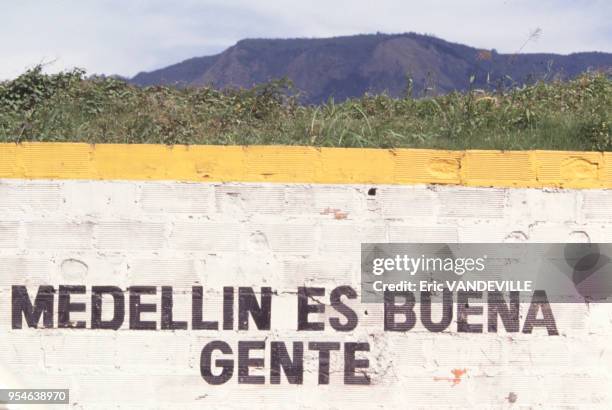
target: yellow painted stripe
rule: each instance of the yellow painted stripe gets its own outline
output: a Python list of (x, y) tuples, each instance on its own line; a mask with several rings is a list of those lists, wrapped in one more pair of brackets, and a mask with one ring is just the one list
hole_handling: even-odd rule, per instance
[(17, 179), (58, 179), (210, 181), (365, 184), (417, 184), (421, 183), (456, 184), (471, 186), (597, 188), (612, 188), (612, 153), (553, 151), (491, 151), (477, 150), (455, 151), (412, 149), (364, 149), (279, 146), (186, 146), (62, 143), (30, 143), (17, 144), (0, 144), (0, 178)]

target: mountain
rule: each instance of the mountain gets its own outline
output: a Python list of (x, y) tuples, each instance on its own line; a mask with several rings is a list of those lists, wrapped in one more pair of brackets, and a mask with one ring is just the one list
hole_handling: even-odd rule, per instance
[(527, 83), (538, 79), (571, 78), (587, 70), (609, 70), (612, 66), (612, 54), (596, 52), (577, 53), (568, 55), (546, 54), (501, 54), (493, 50), (485, 50), (445, 41), (436, 37), (412, 33), (363, 35), (316, 39), (248, 39), (240, 41), (220, 54), (193, 58), (155, 71), (139, 73), (129, 81), (140, 86), (162, 85), (189, 86), (210, 85), (217, 88), (236, 87), (248, 87), (274, 79), (288, 77), (302, 93), (305, 102), (316, 103), (332, 97), (337, 101), (360, 96), (367, 92), (374, 93), (387, 92), (395, 97), (406, 92), (408, 77), (413, 78), (413, 95), (423, 95), (424, 90), (437, 94), (474, 87), (481, 88), (490, 85)]

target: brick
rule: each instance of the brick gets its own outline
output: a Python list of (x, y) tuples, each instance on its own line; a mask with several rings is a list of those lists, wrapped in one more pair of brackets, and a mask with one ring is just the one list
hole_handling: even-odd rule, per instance
[(129, 262), (129, 269), (127, 273), (130, 285), (147, 285), (158, 286), (161, 284), (165, 284), (181, 288), (190, 287), (199, 283), (199, 277), (196, 269), (194, 260), (166, 259), (137, 259)]
[(52, 262), (46, 259), (19, 257), (2, 257), (0, 260), (0, 288), (10, 288), (10, 286), (15, 284), (34, 285), (49, 284), (50, 274), (54, 268)]
[(85, 283), (92, 286), (97, 285), (107, 285), (111, 283), (121, 287), (127, 286), (127, 266), (126, 257), (119, 254), (113, 253), (100, 252), (93, 250), (74, 252), (54, 252), (54, 267), (50, 274), (50, 281), (54, 284), (81, 285)]
[(136, 250), (140, 249), (145, 250), (159, 250), (164, 246), (165, 240), (165, 229), (164, 224), (158, 223), (135, 221), (107, 221), (96, 224), (95, 228), (96, 248), (103, 249), (122, 250), (131, 249)]
[(53, 183), (14, 183), (8, 184), (0, 183), (0, 208), (5, 212), (17, 212), (23, 210), (43, 211), (48, 212), (57, 210), (61, 204), (60, 185)]
[(546, 190), (528, 189), (514, 189), (507, 191), (508, 199), (508, 205), (506, 209), (508, 219), (521, 223), (548, 222), (556, 222), (560, 223), (569, 222), (575, 222), (578, 218), (578, 209), (579, 195), (574, 191)]
[(141, 211), (137, 205), (138, 198), (137, 193), (138, 186), (134, 183), (123, 181), (100, 181), (92, 184), (90, 181), (64, 181), (61, 186), (61, 191), (63, 202), (60, 210), (67, 214), (73, 215), (100, 216), (107, 215), (115, 217), (119, 215), (128, 216), (137, 215)]
[(425, 243), (440, 243), (449, 242), (453, 243), (457, 242), (458, 236), (458, 231), (456, 227), (452, 226), (437, 225), (431, 226), (422, 226), (398, 225), (389, 226), (389, 238), (390, 242)]
[(288, 215), (311, 214), (316, 213), (315, 198), (315, 193), (317, 187), (310, 185), (299, 185), (293, 184), (284, 187), (285, 197), (285, 211)]
[(503, 183), (512, 186), (516, 184), (520, 186), (531, 184), (536, 180), (536, 162), (534, 156), (531, 152), (527, 151), (502, 152), (496, 151), (479, 151), (467, 151), (462, 163), (462, 171), (464, 179), (468, 184), (487, 185), (488, 183), (497, 184)]
[(313, 190), (314, 196), (314, 203), (315, 211), (320, 214), (331, 215), (341, 213), (345, 214), (344, 218), (348, 217), (356, 211), (360, 209), (361, 205), (361, 195), (352, 187), (336, 186), (338, 187), (323, 186), (325, 187), (317, 187)]
[[(460, 367), (484, 366), (493, 363), (503, 363), (504, 359), (504, 352), (501, 341), (495, 338), (485, 338), (478, 343), (474, 343), (474, 339), (469, 337), (458, 337), (455, 335), (447, 333), (433, 334), (428, 334), (426, 337), (427, 342), (421, 345), (423, 350), (419, 353), (426, 358), (428, 366), (453, 368), (460, 361)], [(470, 322), (475, 324), (480, 323), (485, 323), (483, 317), (470, 318)]]
[(403, 186), (385, 186), (377, 189), (376, 199), (379, 203), (383, 217), (388, 218), (402, 218), (429, 219), (433, 218), (435, 210), (438, 205), (437, 196), (431, 191), (423, 187)]
[(545, 224), (541, 223), (530, 226), (528, 237), (530, 241), (537, 242), (562, 243), (572, 243), (574, 242), (581, 243), (590, 242), (590, 237), (589, 233), (583, 226), (574, 226), (565, 224), (561, 225), (553, 224)]
[(485, 221), (479, 221), (473, 224), (461, 225), (457, 227), (458, 242), (463, 243), (492, 243), (513, 242), (527, 237), (528, 227), (524, 222), (511, 225), (497, 222)]
[(457, 188), (453, 189), (446, 189), (439, 192), (439, 200), (441, 203), (441, 208), (439, 216), (442, 218), (476, 218), (480, 219), (503, 218), (504, 214), (505, 197), (504, 190), (498, 189), (484, 189)]
[(612, 217), (612, 190), (586, 190), (582, 192), (583, 198), (581, 212), (585, 219), (590, 220), (600, 220), (609, 221)]
[(176, 250), (185, 251), (222, 252), (232, 252), (240, 250), (240, 225), (228, 223), (202, 222), (175, 222), (172, 227), (169, 239), (169, 247)]
[(92, 145), (83, 143), (63, 144), (44, 144), (30, 143), (26, 142), (21, 145), (23, 156), (23, 167), (25, 176), (31, 178), (75, 178), (75, 176), (87, 177), (91, 175), (92, 168), (91, 155)]
[(166, 212), (171, 213), (206, 213), (210, 211), (209, 200), (212, 195), (212, 187), (200, 184), (175, 184), (144, 183), (141, 189), (140, 200), (140, 205), (145, 212), (160, 213)]
[(454, 151), (431, 150), (419, 149), (401, 149), (394, 151), (394, 167), (393, 174), (398, 183), (412, 182), (423, 183), (449, 183), (456, 184), (460, 182), (461, 178), (461, 158), (465, 153)]
[(387, 242), (387, 229), (385, 225), (350, 225), (335, 223), (336, 224), (329, 223), (321, 225), (321, 240), (319, 245), (321, 252), (356, 253), (361, 253), (361, 242), (370, 242), (374, 243), (381, 242)]
[(284, 190), (282, 186), (276, 186), (266, 185), (262, 186), (224, 185), (215, 187), (215, 202), (217, 212), (227, 215), (232, 215), (267, 214), (278, 214), (282, 212), (285, 203)]
[(61, 222), (39, 221), (25, 223), (26, 232), (25, 247), (32, 249), (87, 249), (91, 248), (92, 244), (93, 224), (89, 222)]
[[(125, 347), (117, 350), (113, 361), (125, 371), (141, 374), (144, 372), (162, 375), (189, 374), (189, 338), (179, 333), (170, 332), (158, 334), (154, 339), (146, 333), (130, 332), (120, 332), (115, 343)], [(187, 320), (183, 317), (175, 317), (175, 320)]]
[(19, 245), (19, 222), (13, 221), (0, 221), (0, 248), (17, 248)]
[[(70, 369), (74, 369), (80, 367), (114, 367), (114, 359), (117, 334), (114, 332), (93, 332), (81, 331), (80, 333), (47, 335), (41, 343), (41, 348), (45, 357), (45, 367), (48, 367), (52, 372), (70, 373)], [(76, 313), (71, 313), (71, 320), (84, 320), (88, 323), (89, 319), (85, 313), (78, 312)], [(85, 295), (73, 295), (70, 300), (74, 302), (86, 302)]]
[(536, 151), (537, 163), (537, 171), (538, 181), (543, 184), (556, 184), (564, 186), (579, 187), (591, 187), (599, 184), (598, 180), (603, 168), (603, 157), (601, 153), (595, 152), (573, 152), (569, 151), (565, 152), (560, 156), (558, 152), (550, 151)]
[(282, 269), (282, 273), (279, 278), (284, 288), (295, 290), (297, 286), (311, 285), (312, 286), (322, 286), (326, 285), (333, 286), (338, 283), (359, 287), (359, 283), (357, 279), (360, 273), (359, 268), (360, 267), (345, 261), (322, 259), (317, 260), (287, 260), (283, 262)]
[[(15, 332), (9, 334), (5, 333), (3, 338), (0, 339), (0, 361), (4, 364), (3, 368), (28, 368), (39, 371), (43, 362), (43, 352), (40, 339), (33, 341), (31, 336), (22, 332)], [(16, 382), (18, 372), (14, 372), (17, 374), (12, 375), (13, 380), (10, 381)], [(15, 349), (13, 344), (18, 344), (20, 349)]]
[(264, 246), (274, 252), (298, 254), (309, 254), (315, 250), (315, 232), (313, 226), (293, 224), (252, 224), (247, 227), (247, 231), (250, 239), (248, 240), (264, 244)]

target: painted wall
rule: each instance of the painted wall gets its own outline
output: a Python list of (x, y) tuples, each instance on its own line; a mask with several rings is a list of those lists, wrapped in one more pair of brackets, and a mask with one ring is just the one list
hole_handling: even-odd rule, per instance
[[(5, 386), (35, 388), (70, 388), (72, 408), (267, 408), (371, 408), (375, 405), (391, 408), (469, 406), (484, 408), (584, 406), (606, 408), (612, 399), (612, 352), (609, 347), (612, 336), (612, 304), (552, 304), (559, 335), (551, 336), (541, 327), (530, 334), (487, 331), (486, 315), (472, 317), (471, 322), (485, 324), (483, 333), (457, 333), (456, 319), (443, 333), (428, 332), (420, 322), (409, 332), (385, 332), (383, 305), (343, 299), (357, 313), (358, 327), (343, 333), (331, 328), (330, 319), (344, 317), (330, 306), (330, 291), (343, 284), (359, 290), (360, 242), (612, 242), (612, 191), (602, 189), (498, 188), (445, 185), (388, 185), (376, 183), (314, 184), (308, 180), (288, 182), (189, 182), (121, 180), (70, 179), (70, 175), (31, 179), (11, 174), (0, 182), (0, 380)], [(71, 297), (73, 303), (85, 303), (85, 312), (71, 313), (70, 322), (85, 321), (85, 329), (59, 329), (56, 314), (51, 328), (14, 327), (11, 308), (13, 285), (26, 285), (33, 301), (39, 285), (85, 285), (88, 293)], [(258, 330), (252, 318), (248, 320), (249, 330), (237, 330), (238, 316), (234, 317), (232, 330), (191, 330), (191, 286), (204, 287), (204, 319), (223, 321), (223, 287), (272, 287), (271, 330)], [(157, 304), (156, 313), (142, 313), (142, 319), (153, 321), (157, 330), (130, 330), (126, 295), (126, 319), (119, 330), (91, 329), (91, 287), (106, 285), (126, 288), (137, 285), (156, 286), (157, 295), (143, 295), (140, 302)], [(265, 357), (263, 369), (251, 369), (251, 373), (266, 377), (263, 385), (239, 384), (238, 370), (226, 384), (210, 386), (199, 373), (202, 347), (214, 340), (224, 340), (235, 353), (213, 357), (238, 359), (238, 341), (265, 341), (265, 350), (251, 353), (252, 357)], [(290, 385), (283, 373), (278, 386), (270, 383), (271, 342), (284, 341), (291, 355), (292, 342), (304, 342), (304, 377), (301, 385)], [(325, 323), (323, 331), (296, 331), (298, 286), (325, 287), (325, 295), (312, 297), (311, 303), (324, 302), (327, 310), (310, 315), (310, 320)], [(343, 377), (346, 342), (369, 342), (370, 351), (357, 353), (356, 358), (369, 360), (370, 385), (347, 385)], [(188, 320), (188, 330), (161, 330), (160, 301), (161, 286), (173, 286), (174, 320)], [(320, 386), (318, 352), (307, 349), (308, 342), (339, 342), (342, 349), (331, 354), (329, 384)], [(105, 299), (105, 312), (111, 312), (112, 302)], [(62, 154), (49, 160), (61, 163)]]

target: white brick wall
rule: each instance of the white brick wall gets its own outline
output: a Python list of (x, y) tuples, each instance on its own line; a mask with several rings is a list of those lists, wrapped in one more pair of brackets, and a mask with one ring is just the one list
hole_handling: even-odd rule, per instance
[(18, 248), (19, 227), (20, 225), (18, 221), (10, 221), (0, 221), (0, 248)]
[[(296, 332), (296, 286), (323, 286), (329, 290), (342, 283), (359, 289), (359, 251), (361, 242), (493, 242), (516, 241), (549, 242), (612, 240), (612, 191), (544, 190), (411, 186), (373, 186), (281, 184), (208, 184), (157, 182), (69, 181), (27, 181), (1, 180), (0, 185), (0, 358), (3, 384), (34, 388), (71, 387), (71, 408), (274, 408), (466, 407), (495, 408), (522, 407), (575, 407), (608, 408), (612, 398), (612, 351), (608, 348), (612, 335), (612, 305), (552, 305), (560, 335), (552, 337), (539, 330), (532, 335), (500, 333), (467, 334), (455, 332), (456, 325), (439, 335), (428, 332), (420, 325), (406, 334), (382, 332), (382, 306), (349, 301), (359, 316), (359, 326), (352, 331)], [(221, 286), (270, 286), (279, 293), (273, 297), (272, 331), (136, 331), (127, 329), (128, 315), (121, 330), (10, 329), (10, 285), (25, 284), (33, 289), (42, 284), (114, 285), (123, 288), (132, 285), (174, 285), (175, 320), (187, 320), (191, 285), (205, 287), (205, 318), (221, 320)], [(306, 369), (303, 386), (288, 385), (283, 375), (281, 385), (238, 385), (235, 377), (222, 386), (208, 386), (198, 373), (201, 347), (213, 339), (225, 340), (234, 348), (237, 340), (328, 341), (369, 341), (371, 386), (347, 386), (342, 383), (340, 354), (332, 355), (330, 385), (317, 386), (316, 356), (305, 348)], [(85, 313), (72, 313), (71, 320), (90, 320), (90, 303)], [(452, 381), (455, 369), (467, 370), (458, 383)], [(326, 320), (335, 315), (329, 306), (325, 314), (310, 317)], [(73, 295), (73, 302), (88, 302), (89, 295)], [(159, 320), (159, 312), (143, 314), (142, 318)], [(142, 297), (142, 302), (159, 301), (159, 295)]]

